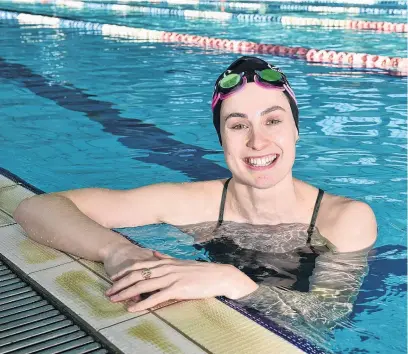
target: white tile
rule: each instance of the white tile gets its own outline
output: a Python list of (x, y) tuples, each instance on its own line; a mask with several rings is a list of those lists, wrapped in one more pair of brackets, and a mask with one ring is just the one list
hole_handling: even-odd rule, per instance
[(128, 312), (122, 303), (112, 303), (104, 294), (106, 290), (110, 287), (110, 284), (90, 271), (78, 262), (71, 263), (29, 274), (32, 278), (44, 287), (67, 306), (88, 322), (92, 326), (97, 329), (101, 329), (126, 320), (146, 314), (148, 312), (132, 313)]
[(26, 189), (20, 185), (14, 185), (6, 187), (0, 189), (0, 209), (12, 216), (15, 210), (21, 201), (36, 194)]
[(8, 225), (15, 223), (15, 222), (9, 215), (5, 213), (0, 210), (0, 227)]
[(2, 254), (21, 269), (27, 273), (45, 269), (70, 262), (74, 260), (63, 253), (59, 251), (40, 244), (28, 238), (22, 231), (21, 227), (17, 224), (6, 226), (0, 228), (0, 249)]
[(109, 282), (111, 282), (109, 277), (104, 268), (104, 267), (103, 263), (97, 262), (92, 261), (81, 258), (77, 258), (79, 259), (77, 261), (82, 264), (101, 277)]
[(153, 312), (173, 326), (207, 350), (213, 353), (228, 354), (246, 354), (250, 353), (263, 354), (298, 354), (303, 352), (297, 347), (228, 306), (216, 299), (207, 299), (205, 300), (196, 300), (180, 302), (155, 311)]
[(202, 349), (161, 320), (152, 314), (145, 315), (104, 329), (100, 331), (105, 337), (126, 354), (140, 353), (159, 354), (201, 354), (206, 353)]
[(1, 188), (14, 185), (17, 183), (9, 179), (2, 175), (0, 175), (0, 188)]

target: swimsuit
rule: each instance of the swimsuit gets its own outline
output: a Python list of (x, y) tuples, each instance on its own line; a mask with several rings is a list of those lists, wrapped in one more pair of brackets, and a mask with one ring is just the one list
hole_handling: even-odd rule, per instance
[[(232, 264), (258, 283), (262, 283), (272, 286), (282, 286), (286, 288), (304, 292), (309, 290), (309, 279), (312, 275), (315, 267), (317, 257), (323, 252), (329, 251), (324, 239), (319, 233), (315, 225), (324, 191), (320, 189), (315, 204), (310, 224), (308, 225), (303, 224), (257, 225), (242, 224), (223, 220), (228, 186), (231, 178), (224, 183), (219, 213), (219, 216), (213, 236), (210, 240), (194, 245), (196, 249), (204, 250), (212, 262), (228, 264)], [(285, 242), (286, 246), (282, 247)]]

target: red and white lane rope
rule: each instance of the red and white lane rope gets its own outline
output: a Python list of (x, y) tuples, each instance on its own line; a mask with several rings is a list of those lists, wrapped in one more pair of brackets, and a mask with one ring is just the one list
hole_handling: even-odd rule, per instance
[[(383, 22), (379, 21), (349, 20), (342, 20), (322, 18), (308, 18), (289, 16), (280, 16), (265, 14), (266, 15), (252, 14), (241, 14), (216, 11), (208, 11), (188, 10), (148, 7), (117, 4), (108, 4), (95, 2), (72, 0), (45, 0), (49, 4), (53, 4), (79, 10), (84, 9), (111, 11), (125, 13), (135, 12), (155, 16), (174, 16), (186, 18), (200, 18), (221, 21), (226, 21), (235, 19), (241, 22), (269, 22), (280, 23), (284, 25), (297, 26), (318, 26), (323, 27), (356, 30), (372, 30), (380, 32), (390, 33), (395, 32), (404, 33), (408, 32), (408, 23)], [(12, 2), (37, 3), (45, 4), (44, 0), (11, 0)]]
[(408, 24), (406, 23), (385, 22), (379, 21), (350, 20), (340, 20), (323, 18), (306, 18), (287, 16), (281, 16), (281, 23), (285, 25), (304, 26), (319, 26), (332, 28), (336, 28), (356, 30), (371, 30), (388, 33), (394, 32), (407, 33), (408, 31)]
[[(126, 3), (147, 3), (177, 5), (197, 5), (220, 6), (224, 8), (230, 8), (252, 10), (257, 10), (264, 13), (270, 11), (310, 12), (329, 13), (367, 14), (382, 15), (396, 15), (405, 16), (407, 15), (407, 11), (406, 7), (402, 8), (399, 5), (397, 9), (390, 6), (373, 7), (353, 6), (349, 7), (343, 6), (330, 6), (330, 3), (319, 5), (307, 5), (292, 3), (283, 4), (282, 2), (271, 1), (255, 2), (245, 2), (225, 0), (118, 0), (119, 2)], [(74, 0), (57, 0), (58, 3), (65, 4), (71, 4), (73, 6), (81, 6)], [(15, 2), (26, 3), (31, 3), (36, 1), (34, 0), (14, 0)], [(42, 0), (43, 3), (51, 2), (54, 0)], [(118, 4), (110, 4), (113, 5), (120, 5)]]
[[(310, 12), (335, 13), (361, 14), (387, 15), (394, 15), (407, 16), (407, 9), (398, 9), (378, 7), (365, 7), (353, 6), (349, 7), (331, 6), (324, 6), (302, 5), (295, 5), (274, 5), (272, 6), (277, 6), (279, 10), (285, 11)], [(268, 8), (272, 9), (271, 5), (268, 5)]]
[[(245, 0), (251, 3), (288, 4), (295, 4), (325, 6), (347, 6), (368, 7), (372, 6), (381, 7), (385, 7), (397, 9), (398, 8), (406, 8), (407, 4), (407, 0)], [(116, 0), (117, 3), (147, 2), (164, 2), (167, 0)], [(207, 0), (214, 3), (218, 2), (223, 0)], [(106, 2), (106, 0), (96, 0), (94, 1)], [(195, 0), (196, 4), (200, 2), (200, 0)]]
[(408, 58), (392, 57), (362, 53), (346, 52), (300, 47), (294, 47), (272, 44), (268, 44), (246, 41), (232, 40), (171, 32), (153, 30), (108, 24), (104, 24), (47, 16), (29, 14), (10, 11), (0, 11), (0, 19), (11, 20), (16, 20), (22, 24), (30, 24), (45, 25), (57, 28), (75, 28), (89, 30), (108, 36), (140, 39), (150, 41), (180, 43), (231, 52), (238, 53), (244, 53), (265, 54), (302, 59), (309, 62), (340, 65), (345, 67), (356, 68), (375, 68), (385, 70), (394, 75), (406, 76), (408, 73)]
[(345, 52), (338, 52), (333, 50), (329, 50), (299, 47), (292, 47), (280, 45), (259, 43), (215, 38), (184, 34), (169, 32), (165, 32), (162, 39), (167, 42), (175, 42), (198, 45), (204, 47), (224, 50), (234, 52), (245, 53), (268, 54), (279, 56), (290, 57), (301, 59), (311, 62), (339, 65), (354, 68), (375, 68), (398, 72), (404, 76), (408, 74), (408, 59), (406, 58), (383, 56), (363, 53)]
[(259, 6), (262, 11), (266, 11), (271, 10), (275, 11), (306, 12), (335, 13), (362, 14), (387, 15), (394, 15), (407, 16), (407, 9), (405, 4), (392, 4), (388, 5), (380, 4), (377, 6), (361, 6), (361, 3), (353, 4), (345, 4), (325, 2), (325, 3), (309, 1), (307, 5), (303, 1), (295, 2), (288, 2), (261, 0), (262, 1), (241, 3), (240, 1), (222, 0), (117, 0), (122, 3), (148, 2), (158, 4), (201, 5), (223, 6), (225, 8), (241, 8), (254, 9), (253, 6)]
[[(407, 7), (407, 0), (260, 0), (264, 2), (297, 4), (295, 3), (318, 5), (336, 5), (343, 6), (347, 5), (364, 6), (378, 6), (401, 7)], [(129, 1), (127, 0), (117, 0), (120, 1)], [(259, 1), (257, 0), (247, 0), (250, 1)], [(103, 1), (105, 0), (98, 0)]]

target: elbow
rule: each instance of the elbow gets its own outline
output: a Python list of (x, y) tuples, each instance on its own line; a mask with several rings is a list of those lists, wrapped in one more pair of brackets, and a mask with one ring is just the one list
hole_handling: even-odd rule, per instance
[(13, 213), (13, 217), (16, 222), (21, 225), (35, 212), (37, 212), (43, 209), (43, 202), (52, 198), (51, 195), (44, 194), (42, 195), (36, 195), (22, 200), (14, 211)]
[(36, 197), (31, 197), (25, 199), (20, 202), (15, 210), (14, 209), (13, 215), (12, 215), (15, 221), (20, 224), (20, 223), (24, 218), (24, 216), (30, 208), (31, 203), (30, 200)]
[(14, 220), (19, 224), (21, 224), (27, 217), (30, 213), (31, 211), (36, 209), (38, 204), (38, 200), (41, 196), (34, 196), (25, 199), (21, 201), (15, 210), (14, 209), (13, 216)]

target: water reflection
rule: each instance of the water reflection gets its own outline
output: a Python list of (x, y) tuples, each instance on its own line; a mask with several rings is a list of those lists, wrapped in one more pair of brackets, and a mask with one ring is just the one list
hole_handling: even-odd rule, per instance
[[(307, 232), (309, 224), (253, 225), (225, 221), (219, 228), (214, 222), (182, 226), (171, 229), (172, 240), (167, 231), (165, 246), (160, 247), (161, 251), (169, 253), (179, 258), (188, 258), (234, 265), (260, 285), (257, 291), (237, 301), (242, 306), (246, 306), (279, 324), (329, 350), (331, 340), (335, 328), (352, 327), (348, 317), (351, 313), (361, 285), (368, 270), (368, 259), (372, 256), (366, 251), (343, 254), (337, 253), (334, 246), (316, 229), (310, 239)], [(146, 235), (142, 239), (134, 237), (135, 229), (131, 229), (132, 237), (148, 247), (143, 241), (147, 239)], [(160, 244), (160, 240), (155, 239), (155, 249)], [(192, 252), (193, 247), (199, 252)]]

